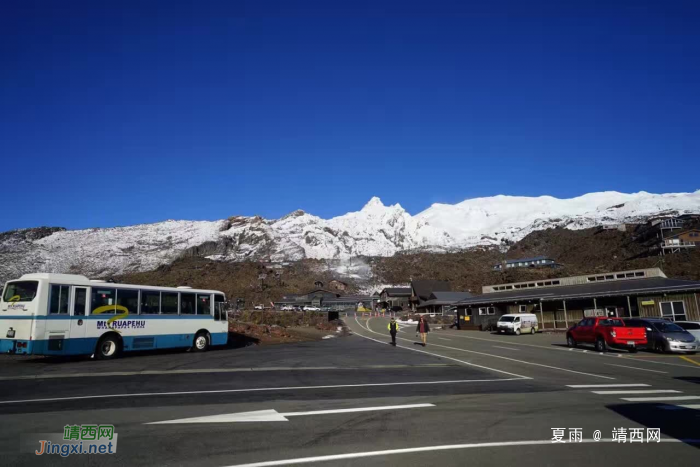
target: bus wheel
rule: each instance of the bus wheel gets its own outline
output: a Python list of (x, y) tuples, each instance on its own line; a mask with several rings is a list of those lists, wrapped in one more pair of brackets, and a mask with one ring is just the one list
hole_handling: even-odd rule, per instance
[(197, 352), (202, 352), (208, 350), (209, 346), (209, 337), (208, 333), (200, 332), (195, 336), (194, 341), (193, 350)]
[(103, 337), (99, 342), (95, 354), (97, 359), (104, 360), (115, 358), (119, 354), (120, 346), (120, 342), (118, 338), (114, 336), (110, 335)]

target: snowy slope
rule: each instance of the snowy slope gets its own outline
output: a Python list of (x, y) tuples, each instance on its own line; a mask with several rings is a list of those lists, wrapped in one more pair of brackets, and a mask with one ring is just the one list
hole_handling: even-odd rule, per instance
[(436, 204), (413, 217), (399, 205), (385, 206), (377, 197), (373, 198), (359, 211), (326, 220), (299, 210), (274, 221), (256, 217), (235, 217), (218, 221), (174, 221), (114, 228), (67, 231), (60, 229), (26, 229), (0, 234), (0, 283), (29, 271), (82, 272), (92, 277), (112, 275), (127, 271), (149, 270), (188, 254), (229, 261), (254, 260), (278, 261), (308, 258), (351, 258), (357, 256), (389, 256), (401, 251), (421, 249), (444, 251), (480, 245), (498, 245), (504, 240), (517, 241), (534, 230), (558, 227), (577, 229), (619, 222), (642, 222), (652, 216), (700, 212), (700, 190), (693, 193), (664, 194), (603, 192), (587, 194), (573, 199), (559, 199), (547, 196), (533, 198), (504, 196), (470, 199), (454, 205)]

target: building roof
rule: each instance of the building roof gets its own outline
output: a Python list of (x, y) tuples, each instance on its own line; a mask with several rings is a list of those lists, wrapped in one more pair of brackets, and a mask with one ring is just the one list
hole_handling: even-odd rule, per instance
[(667, 235), (663, 238), (665, 239), (674, 238), (687, 233), (692, 232), (700, 232), (700, 229), (696, 228), (692, 228), (690, 229), (686, 229), (676, 233)]
[(599, 282), (553, 287), (531, 288), (487, 293), (462, 300), (458, 304), (463, 305), (535, 300), (548, 301), (570, 299), (625, 295), (638, 295), (667, 292), (677, 292), (689, 290), (700, 290), (700, 282), (659, 277), (644, 278), (616, 281)]
[(506, 264), (510, 264), (522, 262), (531, 262), (545, 260), (549, 260), (554, 261), (552, 258), (544, 256), (540, 256), (536, 257), (528, 258), (506, 260)]
[(434, 300), (455, 301), (465, 300), (464, 299), (472, 297), (472, 294), (468, 292), (454, 291), (438, 291), (432, 293), (428, 299)]
[(370, 302), (377, 299), (371, 296), (365, 295), (347, 295), (345, 296), (341, 296), (336, 298), (326, 299), (323, 300), (323, 303), (348, 302)]
[(468, 292), (434, 292), (430, 295), (430, 299), (420, 304), (417, 308), (423, 308), (428, 306), (437, 305), (453, 305), (462, 300), (473, 296)]
[(415, 295), (422, 301), (429, 299), (431, 293), (438, 291), (451, 291), (451, 287), (448, 281), (434, 280), (415, 280), (411, 282), (411, 289)]
[(381, 293), (387, 292), (387, 295), (394, 296), (410, 296), (412, 292), (410, 287), (395, 287), (391, 288), (387, 288), (383, 289)]

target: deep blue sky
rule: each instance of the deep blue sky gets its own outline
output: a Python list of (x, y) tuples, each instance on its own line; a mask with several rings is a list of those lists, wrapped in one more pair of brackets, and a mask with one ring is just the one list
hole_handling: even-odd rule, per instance
[(6, 0), (0, 6), (0, 148), (3, 182), (0, 230), (45, 225), (73, 228), (124, 225), (168, 219), (216, 219), (234, 215), (280, 216), (299, 208), (326, 218), (360, 208), (372, 195), (416, 213), (435, 203), (499, 194), (573, 196), (600, 190), (667, 192), (700, 189), (700, 1), (421, 1), (193, 1), (50, 1)]

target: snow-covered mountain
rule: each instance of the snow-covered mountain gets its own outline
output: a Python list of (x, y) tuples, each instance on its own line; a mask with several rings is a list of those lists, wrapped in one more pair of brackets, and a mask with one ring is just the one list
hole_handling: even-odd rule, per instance
[(454, 205), (436, 204), (416, 215), (411, 215), (399, 205), (385, 206), (378, 197), (372, 198), (361, 210), (326, 220), (298, 210), (279, 219), (269, 220), (258, 217), (237, 217), (216, 221), (171, 221), (124, 227), (68, 231), (64, 229), (23, 229), (0, 234), (0, 282), (30, 271), (80, 272), (93, 277), (117, 274), (122, 272), (148, 270), (170, 262), (183, 255), (194, 254), (227, 261), (256, 260), (279, 261), (309, 258), (349, 258), (357, 256), (389, 256), (401, 251), (424, 249), (446, 251), (482, 245), (500, 245), (505, 240), (516, 241), (535, 230), (557, 227), (575, 229), (622, 222), (642, 222), (651, 216), (700, 213), (700, 190), (693, 193), (662, 194), (605, 192), (587, 194), (573, 199), (559, 199), (547, 196), (537, 197), (500, 196), (471, 199)]

